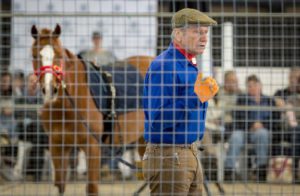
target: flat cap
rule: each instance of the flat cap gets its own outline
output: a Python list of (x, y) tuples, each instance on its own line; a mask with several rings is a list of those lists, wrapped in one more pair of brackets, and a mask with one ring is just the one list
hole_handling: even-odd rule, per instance
[(172, 28), (178, 28), (183, 27), (189, 24), (195, 24), (202, 25), (206, 26), (217, 25), (217, 22), (205, 14), (199, 11), (199, 10), (188, 8), (184, 8), (175, 13), (172, 18)]

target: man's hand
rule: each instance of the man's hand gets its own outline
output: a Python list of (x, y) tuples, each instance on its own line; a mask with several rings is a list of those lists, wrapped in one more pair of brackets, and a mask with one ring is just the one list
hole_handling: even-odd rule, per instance
[(195, 92), (202, 103), (207, 101), (215, 96), (219, 89), (219, 87), (215, 79), (211, 77), (208, 77), (203, 80), (202, 79), (202, 73), (199, 73), (196, 80), (194, 88), (194, 92)]

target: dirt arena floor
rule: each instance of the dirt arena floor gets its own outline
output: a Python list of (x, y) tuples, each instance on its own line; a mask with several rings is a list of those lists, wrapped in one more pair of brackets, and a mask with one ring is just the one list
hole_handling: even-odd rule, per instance
[[(237, 183), (235, 184), (223, 184), (226, 193), (224, 194), (227, 196), (292, 196), (300, 196), (300, 185), (267, 184), (243, 183)], [(57, 191), (55, 187), (50, 183), (29, 183), (20, 182), (16, 183), (1, 183), (0, 188), (0, 195), (3, 196), (58, 196)], [(144, 183), (141, 181), (131, 181), (127, 182), (119, 182), (107, 184), (103, 184), (99, 185), (100, 195), (114, 195), (118, 196), (125, 195), (131, 196)], [(82, 182), (74, 183), (68, 183), (65, 196), (85, 196), (85, 186)], [(220, 195), (217, 190), (215, 184), (209, 184), (210, 191), (212, 196)], [(139, 196), (148, 196), (149, 192), (147, 188)]]

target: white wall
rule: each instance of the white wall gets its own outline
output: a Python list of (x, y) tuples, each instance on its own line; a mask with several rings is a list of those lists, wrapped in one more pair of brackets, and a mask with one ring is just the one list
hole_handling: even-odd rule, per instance
[[(92, 31), (102, 31), (104, 36), (103, 43), (104, 47), (114, 52), (118, 59), (122, 59), (134, 55), (147, 55), (154, 56), (156, 53), (156, 45), (157, 35), (156, 37), (157, 22), (156, 17), (127, 17), (123, 16), (117, 17), (90, 17), (86, 16), (82, 17), (67, 16), (61, 17), (18, 17), (14, 16), (12, 20), (12, 37), (11, 60), (11, 69), (22, 69), (29, 73), (32, 69), (31, 62), (31, 53), (30, 49), (32, 42), (30, 31), (32, 25), (36, 23), (39, 28), (49, 28), (53, 29), (58, 22), (62, 28), (62, 42), (65, 47), (76, 53), (82, 50), (92, 47), (91, 38)], [(114, 14), (118, 14), (127, 13), (131, 14), (148, 13), (157, 13), (157, 0), (132, 0), (128, 1), (124, 0), (70, 0), (66, 1), (58, 0), (45, 1), (37, 0), (13, 0), (12, 7), (13, 13), (25, 13), (32, 14), (55, 13), (66, 14), (74, 13), (83, 14), (81, 13), (95, 14), (99, 13)]]

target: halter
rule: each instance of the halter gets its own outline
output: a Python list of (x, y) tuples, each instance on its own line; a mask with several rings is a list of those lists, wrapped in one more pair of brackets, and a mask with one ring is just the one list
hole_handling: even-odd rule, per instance
[(60, 83), (64, 82), (63, 81), (63, 77), (65, 74), (63, 70), (63, 60), (61, 60), (60, 65), (54, 65), (56, 64), (50, 65), (45, 65), (41, 67), (39, 67), (36, 71), (35, 69), (34, 73), (38, 78), (39, 81), (40, 79), (44, 74), (49, 73), (53, 74)]

